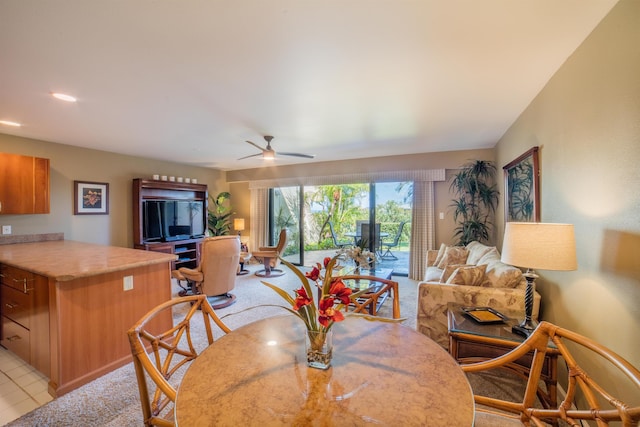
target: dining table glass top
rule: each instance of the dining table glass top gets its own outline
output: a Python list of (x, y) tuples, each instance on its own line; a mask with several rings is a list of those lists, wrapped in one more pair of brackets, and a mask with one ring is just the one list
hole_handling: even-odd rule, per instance
[(334, 340), (332, 366), (325, 371), (307, 367), (304, 345), (305, 325), (293, 315), (267, 318), (241, 327), (222, 337), (202, 352), (188, 369), (178, 389), (175, 411), (176, 425), (181, 426), (216, 426), (312, 425), (333, 426), (374, 424), (412, 426), (461, 426), (473, 424), (474, 406), (471, 388), (462, 370), (443, 348), (427, 337), (401, 324), (366, 320), (352, 315), (333, 326)]

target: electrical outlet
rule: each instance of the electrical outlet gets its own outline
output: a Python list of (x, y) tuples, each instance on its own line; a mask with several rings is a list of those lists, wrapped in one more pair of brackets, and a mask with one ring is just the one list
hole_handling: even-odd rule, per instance
[(3, 225), (2, 228), (2, 234), (5, 235), (10, 235), (12, 232), (11, 225)]
[(124, 291), (132, 290), (133, 288), (133, 276), (125, 276), (123, 279), (123, 287)]

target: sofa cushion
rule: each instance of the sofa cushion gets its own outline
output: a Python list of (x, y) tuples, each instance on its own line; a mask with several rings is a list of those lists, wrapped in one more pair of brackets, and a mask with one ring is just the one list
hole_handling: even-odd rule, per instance
[(473, 286), (483, 286), (485, 282), (485, 272), (488, 265), (471, 266), (461, 266), (455, 269), (451, 276), (446, 281), (447, 284)]
[(438, 253), (433, 264), (433, 266), (438, 266), (439, 263), (444, 255), (445, 251), (447, 246), (443, 243), (442, 243), (438, 251)]
[(457, 269), (461, 267), (473, 267), (473, 265), (463, 264), (448, 264), (442, 271), (442, 273), (438, 280), (441, 283), (446, 283), (449, 278), (456, 270)]
[(478, 261), (487, 253), (493, 249), (495, 249), (495, 247), (485, 245), (476, 241), (474, 241), (469, 243), (466, 248), (469, 252), (466, 263), (469, 264), (475, 265), (484, 264)]
[(499, 252), (498, 251), (495, 247), (491, 247), (490, 250), (483, 254), (480, 258), (476, 264), (477, 265), (484, 264), (488, 264), (495, 261), (500, 261), (501, 257)]
[(423, 281), (428, 282), (439, 282), (440, 278), (442, 274), (442, 270), (441, 270), (434, 266), (430, 266), (432, 267), (427, 267)]
[(437, 265), (438, 268), (443, 269), (450, 264), (466, 264), (466, 260), (468, 255), (468, 252), (466, 248), (459, 246), (454, 246), (450, 247), (446, 247), (444, 255)]

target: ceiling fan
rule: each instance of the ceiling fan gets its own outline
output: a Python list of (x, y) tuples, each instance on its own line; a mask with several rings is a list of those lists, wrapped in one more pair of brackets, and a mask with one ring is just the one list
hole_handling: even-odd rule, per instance
[[(255, 143), (247, 140), (246, 142), (261, 150), (261, 153), (256, 154), (243, 157), (238, 160), (254, 157), (261, 156), (266, 160), (271, 160), (275, 159), (276, 155), (276, 151), (271, 147), (271, 143), (273, 136), (267, 135), (263, 137), (267, 143), (265, 148), (261, 147)], [(279, 155), (299, 157), (312, 159), (315, 158), (315, 155), (311, 155), (299, 153), (285, 152), (278, 152)]]

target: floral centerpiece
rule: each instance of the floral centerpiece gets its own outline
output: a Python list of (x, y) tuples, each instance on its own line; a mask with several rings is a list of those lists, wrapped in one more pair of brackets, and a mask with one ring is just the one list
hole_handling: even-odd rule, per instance
[[(333, 270), (338, 264), (340, 256), (338, 255), (332, 258), (325, 258), (323, 264), (317, 263), (310, 272), (303, 273), (294, 266), (286, 261), (282, 260), (301, 280), (302, 286), (291, 295), (275, 285), (262, 281), (262, 283), (277, 292), (291, 307), (283, 307), (302, 320), (306, 326), (307, 334), (307, 361), (311, 367), (329, 368), (332, 354), (331, 341), (331, 328), (335, 323), (344, 320), (343, 308), (351, 302), (352, 290), (345, 285), (339, 276), (333, 277)], [(318, 293), (318, 302), (314, 301), (314, 292)], [(314, 283), (313, 287), (310, 282)]]
[(371, 252), (363, 247), (359, 246), (353, 246), (355, 247), (343, 248), (338, 251), (338, 255), (344, 256), (352, 260), (355, 264), (357, 269), (359, 268), (363, 268), (365, 269), (370, 268), (375, 260), (375, 254)]

